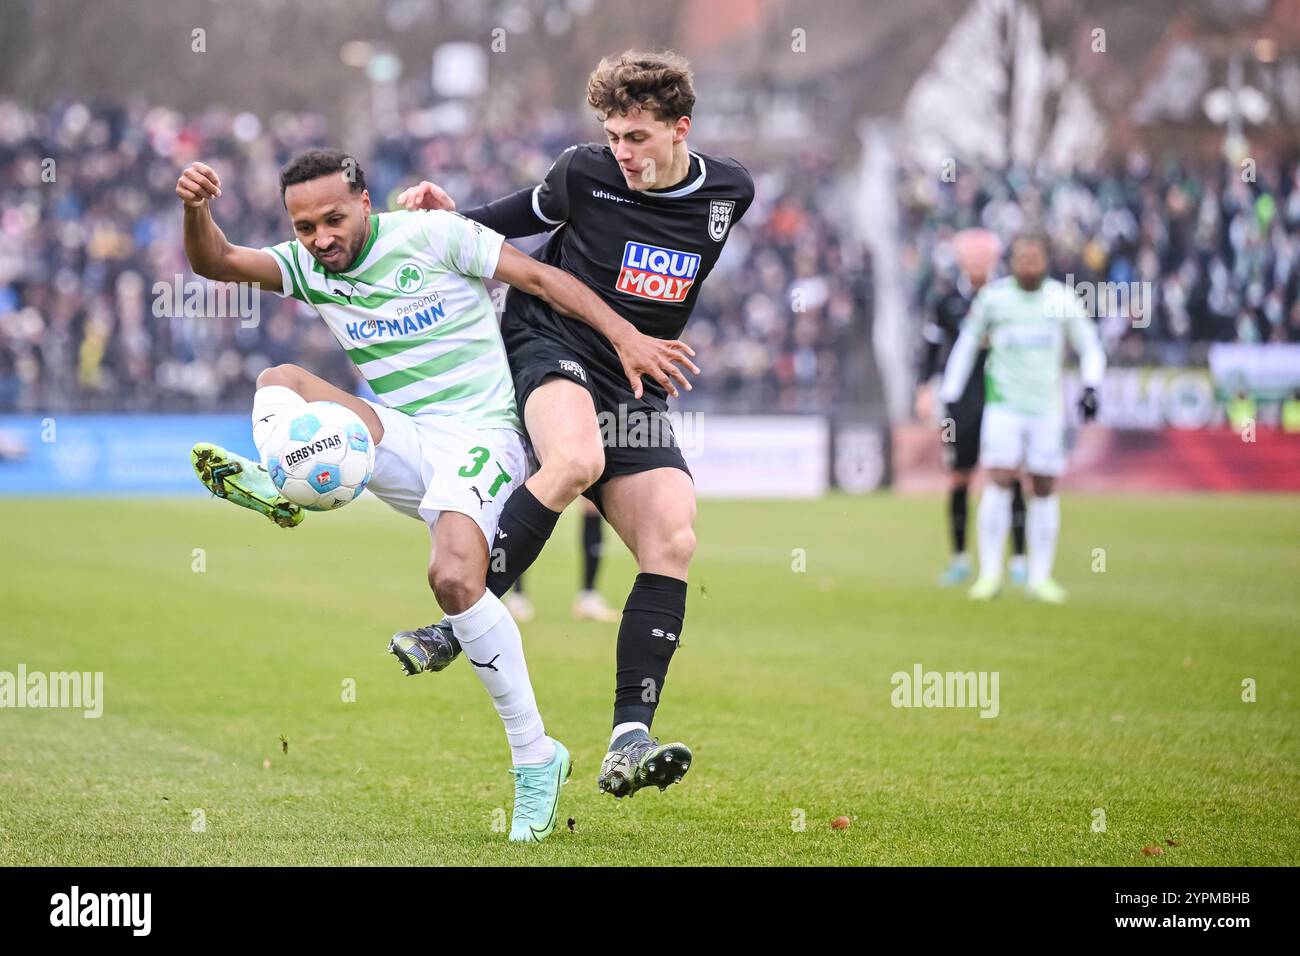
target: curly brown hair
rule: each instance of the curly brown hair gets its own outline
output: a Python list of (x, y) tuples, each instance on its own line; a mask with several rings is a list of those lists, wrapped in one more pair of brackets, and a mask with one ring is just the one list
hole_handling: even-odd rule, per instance
[(604, 57), (590, 76), (587, 88), (587, 102), (597, 113), (602, 121), (613, 114), (625, 115), (638, 107), (653, 114), (659, 121), (672, 122), (683, 116), (691, 116), (695, 101), (691, 70), (687, 59), (672, 51), (656, 53), (629, 50), (619, 55)]

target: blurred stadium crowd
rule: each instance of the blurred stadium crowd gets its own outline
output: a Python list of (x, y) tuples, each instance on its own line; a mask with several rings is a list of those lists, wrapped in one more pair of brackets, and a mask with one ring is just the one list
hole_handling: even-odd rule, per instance
[[(0, 98), (0, 410), (231, 410), (246, 407), (257, 373), (268, 365), (292, 360), (342, 384), (358, 380), (323, 324), (294, 301), (262, 295), (257, 322), (160, 314), (154, 283), (166, 282), (165, 302), (190, 276), (185, 262), (174, 183), (182, 167), (197, 158), (214, 164), (228, 187), (213, 212), (232, 240), (252, 246), (280, 241), (289, 231), (278, 194), (278, 167), (296, 151), (331, 139), (322, 116), (281, 112), (265, 125), (251, 114), (214, 110), (190, 117), (148, 105), (66, 103), (39, 114)], [(1254, 183), (1210, 167), (1159, 166), (1136, 154), (1096, 175), (977, 171), (950, 182), (913, 166), (901, 175), (904, 265), (914, 290), (915, 326), (956, 278), (951, 236), (962, 227), (985, 226), (1007, 239), (1026, 221), (1040, 218), (1055, 242), (1053, 273), (1080, 281), (1146, 282), (1154, 294), (1147, 327), (1119, 313), (1099, 316), (1108, 351), (1116, 364), (1201, 364), (1210, 341), (1300, 341), (1300, 164), (1257, 169)], [(848, 357), (871, 346), (869, 261), (838, 225), (835, 171), (829, 159), (811, 154), (768, 168), (746, 156), (758, 185), (755, 205), (733, 234), (703, 293), (685, 337), (697, 352), (696, 408), (826, 411), (863, 391)], [(563, 147), (590, 138), (596, 129), (572, 114), (539, 113), (524, 122), (455, 134), (405, 135), (377, 140), (367, 170), (373, 202), (386, 209), (399, 189), (424, 177), (440, 181), (464, 208), (538, 181)]]
[[(143, 105), (67, 103), (38, 115), (12, 100), (0, 103), (0, 410), (229, 410), (247, 407), (258, 371), (291, 360), (341, 384), (362, 385), (323, 324), (295, 301), (262, 295), (256, 322), (171, 315), (172, 288), (192, 280), (184, 257), (175, 182), (184, 165), (200, 159), (216, 167), (226, 187), (213, 215), (233, 242), (256, 246), (280, 241), (290, 233), (278, 191), (278, 169), (296, 150), (330, 141), (324, 118), (314, 114), (280, 113), (265, 126), (253, 115), (214, 110), (193, 117)], [(754, 170), (759, 196), (706, 284), (687, 334), (704, 374), (695, 379), (698, 402), (723, 407), (811, 410), (825, 408), (851, 389), (841, 358), (854, 342), (868, 341), (867, 272), (844, 257), (844, 245), (825, 210), (832, 168), (811, 158), (786, 171)], [(561, 114), (542, 114), (507, 131), (379, 139), (365, 168), (374, 205), (387, 209), (399, 189), (424, 177), (439, 181), (463, 209), (538, 181), (561, 150), (597, 131)], [(159, 307), (154, 283), (167, 284)]]
[(1062, 280), (1072, 274), (1075, 282), (1147, 283), (1149, 305), (1140, 316), (1098, 309), (1097, 317), (1108, 354), (1114, 364), (1202, 365), (1210, 342), (1300, 342), (1300, 165), (1295, 161), (1255, 169), (1253, 183), (1221, 162), (1211, 168), (1153, 164), (1144, 154), (1136, 153), (1098, 174), (1059, 175), (982, 171), (946, 182), (929, 171), (912, 168), (903, 177), (902, 203), (906, 214), (905, 260), (914, 274), (917, 312), (930, 309), (957, 278), (952, 235), (963, 228), (982, 227), (997, 233), (1005, 247), (1018, 228), (1032, 219), (1042, 224), (1053, 240), (1053, 274)]

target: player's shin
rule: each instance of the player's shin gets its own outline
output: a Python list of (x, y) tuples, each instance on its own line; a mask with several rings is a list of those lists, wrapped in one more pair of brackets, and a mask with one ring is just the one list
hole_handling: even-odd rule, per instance
[(625, 605), (619, 629), (616, 654), (617, 674), (613, 724), (616, 726), (638, 722), (650, 728), (662, 692), (671, 659), (678, 646), (684, 618), (687, 588), (685, 581), (663, 575), (640, 572)]
[(546, 735), (526, 666), (519, 629), (498, 597), (486, 591), (475, 604), (460, 614), (447, 615), (466, 657), (488, 692), (504, 725), (515, 766), (542, 764), (550, 760), (554, 752), (553, 744)]
[[(492, 545), (487, 578), (487, 589), (497, 597), (503, 596), (535, 561), (555, 527), (560, 514), (544, 506), (525, 485), (509, 496), (500, 516), (497, 533)], [(458, 638), (461, 632), (456, 628)]]
[(954, 555), (964, 554), (966, 550), (967, 518), (968, 508), (968, 485), (962, 484), (953, 487), (950, 492), (949, 503), (949, 517), (953, 551)]
[(1000, 580), (1002, 575), (1003, 550), (1011, 520), (1012, 491), (989, 480), (982, 492), (977, 515), (979, 560), (980, 565), (979, 576), (981, 580)]
[(1032, 496), (1027, 504), (1026, 529), (1028, 560), (1028, 586), (1033, 587), (1051, 579), (1060, 525), (1059, 497), (1055, 494), (1045, 496)]
[(602, 519), (597, 512), (583, 515), (582, 533), (583, 555), (583, 591), (594, 592), (602, 551), (603, 536)]
[(1012, 520), (1011, 528), (1012, 532), (1012, 544), (1013, 554), (1017, 556), (1024, 556), (1026, 552), (1026, 504), (1023, 492), (1022, 482), (1018, 479), (1012, 482), (1012, 489), (1013, 495), (1011, 508)]

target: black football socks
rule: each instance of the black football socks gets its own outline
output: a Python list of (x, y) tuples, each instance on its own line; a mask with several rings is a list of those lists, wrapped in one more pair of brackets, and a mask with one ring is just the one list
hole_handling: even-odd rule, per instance
[(950, 527), (954, 554), (964, 554), (966, 550), (966, 536), (968, 505), (968, 489), (965, 485), (951, 488), (950, 494), (949, 507)]
[(1013, 497), (1012, 502), (1012, 527), (1013, 553), (1018, 556), (1023, 556), (1026, 552), (1026, 504), (1023, 494), (1021, 481), (1017, 479), (1012, 482)]
[(507, 501), (499, 520), (497, 532), (489, 557), (487, 588), (497, 597), (503, 596), (525, 571), (534, 563), (555, 527), (559, 514), (544, 506), (525, 485), (513, 493)]
[(600, 561), (603, 535), (602, 528), (602, 517), (598, 514), (584, 514), (582, 529), (583, 563), (583, 591), (594, 591)]
[(636, 722), (650, 726), (663, 689), (670, 661), (679, 644), (686, 603), (687, 582), (672, 577), (644, 572), (637, 575), (634, 586), (625, 604), (618, 633), (616, 654), (617, 668), (615, 700), (613, 726)]

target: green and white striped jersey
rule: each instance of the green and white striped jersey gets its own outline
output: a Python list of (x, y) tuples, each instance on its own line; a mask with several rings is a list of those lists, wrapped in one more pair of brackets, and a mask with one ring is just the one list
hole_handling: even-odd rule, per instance
[(381, 403), (403, 413), (448, 415), (476, 428), (510, 427), (521, 431), (512, 381), (495, 311), (481, 278), (494, 274), (504, 239), (499, 233), (447, 211), (395, 211), (371, 215), (369, 238), (354, 265), (343, 273), (328, 272), (296, 239), (265, 248), (279, 263), (283, 294), (313, 306), (363, 375)]
[(986, 284), (974, 298), (948, 361), (940, 391), (940, 400), (951, 404), (961, 396), (981, 341), (987, 338), (989, 351), (985, 367), (986, 402), (991, 405), (1004, 405), (1025, 415), (1060, 414), (1062, 404), (1062, 371), (1066, 338), (1080, 357), (1080, 376), (1085, 386), (1099, 387), (1105, 370), (1105, 356), (1095, 325), (1069, 286), (1046, 277), (1038, 289), (1030, 291), (1020, 287), (1011, 275)]

